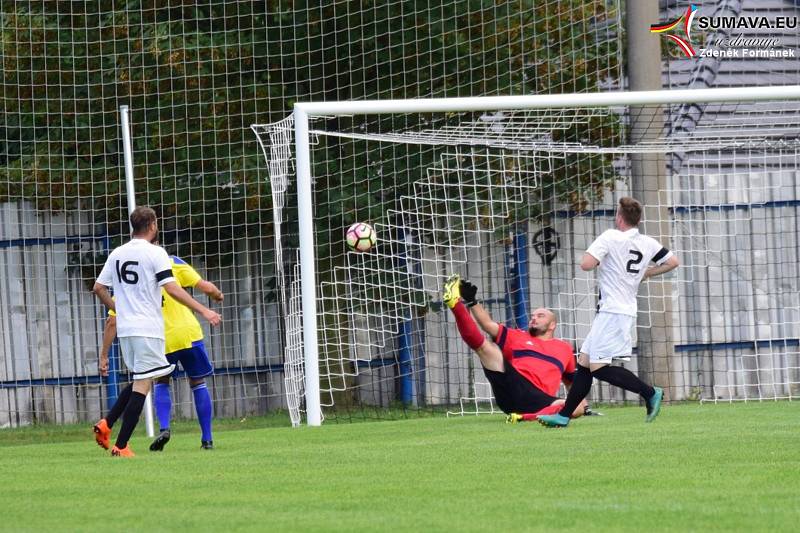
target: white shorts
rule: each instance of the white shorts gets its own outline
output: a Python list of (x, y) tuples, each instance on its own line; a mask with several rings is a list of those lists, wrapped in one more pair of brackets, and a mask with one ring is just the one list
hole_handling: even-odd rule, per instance
[(621, 314), (599, 312), (594, 319), (589, 333), (580, 349), (580, 353), (586, 353), (589, 357), (590, 363), (611, 363), (612, 358), (625, 357), (630, 357), (632, 352), (632, 339), (631, 335), (632, 329), (635, 324), (635, 317)]
[(165, 341), (162, 339), (146, 337), (119, 337), (120, 348), (126, 365), (133, 375), (133, 380), (151, 379), (171, 374), (176, 366), (169, 363), (165, 356)]

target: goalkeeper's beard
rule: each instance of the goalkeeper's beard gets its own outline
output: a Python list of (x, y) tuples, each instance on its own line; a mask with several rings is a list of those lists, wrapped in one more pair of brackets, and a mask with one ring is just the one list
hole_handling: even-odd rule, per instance
[(528, 328), (528, 331), (531, 336), (536, 337), (540, 336), (545, 333), (545, 328), (537, 326), (532, 326)]

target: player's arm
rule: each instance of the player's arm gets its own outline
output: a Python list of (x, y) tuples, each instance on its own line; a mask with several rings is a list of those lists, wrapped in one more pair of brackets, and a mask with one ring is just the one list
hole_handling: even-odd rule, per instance
[(194, 287), (198, 289), (208, 296), (208, 297), (217, 302), (222, 302), (224, 298), (223, 292), (213, 283), (209, 281), (201, 279)]
[(474, 318), (482, 330), (493, 338), (496, 338), (499, 332), (499, 326), (491, 317), (489, 313), (481, 305), (477, 298), (477, 286), (467, 280), (462, 280), (460, 287), (461, 296), (465, 303), (471, 310)]
[(213, 283), (203, 279), (197, 271), (189, 264), (176, 256), (173, 256), (173, 262), (172, 271), (175, 278), (181, 287), (188, 288), (186, 287), (196, 288), (201, 291), (214, 301), (218, 302), (222, 302), (224, 298), (222, 291)]
[(221, 322), (221, 316), (217, 313), (201, 304), (185, 291), (178, 283), (173, 280), (163, 284), (162, 287), (172, 298), (200, 314), (211, 324), (215, 326)]
[[(221, 316), (217, 313), (206, 307), (193, 298), (181, 285), (179, 281), (187, 275), (192, 273), (183, 272), (176, 277), (175, 270), (182, 270), (179, 268), (174, 268), (168, 255), (162, 248), (157, 248), (156, 255), (153, 260), (153, 269), (155, 273), (155, 277), (160, 287), (170, 296), (177, 301), (194, 311), (202, 315), (211, 325), (216, 326), (221, 322)], [(201, 278), (195, 272), (194, 276), (195, 282)], [(197, 283), (186, 283), (190, 286)]]
[(105, 285), (99, 282), (95, 282), (93, 288), (93, 292), (102, 303), (109, 309), (115, 311), (115, 303), (109, 292), (108, 286)]
[(585, 252), (583, 256), (580, 264), (580, 268), (584, 271), (590, 271), (594, 269), (598, 266), (600, 262), (598, 259), (588, 252)]
[(666, 273), (673, 270), (679, 266), (680, 262), (678, 258), (673, 254), (668, 257), (664, 262), (659, 265), (652, 266), (647, 268), (645, 272), (644, 279), (648, 278)]
[(599, 236), (593, 241), (584, 254), (581, 260), (580, 267), (583, 271), (590, 271), (595, 269), (600, 263), (608, 252), (608, 230)]
[(106, 261), (101, 271), (96, 280), (92, 290), (98, 299), (109, 309), (115, 311), (115, 304), (110, 294), (109, 289), (112, 285), (113, 281), (113, 268), (111, 265), (112, 260), (110, 256)]
[(116, 326), (116, 316), (108, 316), (105, 324), (100, 355), (99, 370), (101, 376), (108, 376), (109, 358), (109, 352), (117, 333)]
[(492, 318), (488, 312), (484, 309), (480, 303), (476, 303), (471, 308), (472, 314), (481, 329), (493, 338), (496, 338), (499, 332), (499, 326)]

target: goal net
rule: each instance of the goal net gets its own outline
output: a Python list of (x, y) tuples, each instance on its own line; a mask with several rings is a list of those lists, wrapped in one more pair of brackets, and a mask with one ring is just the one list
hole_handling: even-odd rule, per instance
[[(479, 297), (496, 322), (525, 329), (532, 309), (548, 306), (559, 316), (556, 334), (578, 348), (588, 332), (598, 300), (594, 274), (579, 270), (580, 257), (595, 237), (613, 226), (617, 198), (631, 194), (646, 204), (642, 230), (675, 252), (683, 264), (677, 271), (642, 283), (632, 360), (618, 362), (665, 389), (672, 400), (732, 401), (796, 398), (800, 390), (800, 298), (798, 294), (798, 145), (800, 92), (793, 88), (771, 97), (755, 89), (740, 91), (735, 101), (729, 91), (696, 91), (697, 102), (686, 96), (690, 92), (659, 93), (652, 106), (624, 94), (575, 97), (563, 108), (544, 97), (545, 109), (518, 99), (469, 99), (461, 112), (456, 101), (429, 107), (404, 101), (393, 114), (382, 103), (309, 105), (308, 135), (301, 126), (298, 141), (309, 140), (310, 188), (302, 187), (303, 159), (296, 160), (294, 118), (254, 127), (268, 164), (272, 191), (279, 292), (287, 327), (285, 338), (286, 387), (294, 423), (300, 423), (308, 393), (313, 402), (317, 382), (324, 418), (338, 419), (406, 416), (435, 409), (452, 414), (498, 412), (479, 361), (461, 339), (441, 296), (443, 281), (455, 272), (479, 286)], [(366, 254), (348, 250), (343, 233), (354, 222), (370, 223), (379, 242)], [(635, 396), (603, 385), (593, 387), (591, 402), (639, 401)], [(367, 121), (363, 113), (383, 113)], [(316, 337), (312, 351), (307, 339)]]
[[(0, 2), (0, 394), (0, 427), (47, 423), (93, 423), (106, 412), (129, 377), (116, 348), (112, 353), (109, 377), (100, 374), (97, 362), (106, 312), (89, 290), (109, 251), (127, 240), (129, 233), (118, 107), (130, 107), (135, 204), (152, 206), (159, 215), (163, 245), (224, 291), (222, 327), (205, 330), (206, 346), (217, 373), (209, 381), (215, 417), (241, 419), (275, 413), (282, 423), (284, 407), (298, 396), (284, 393), (284, 384), (298, 383), (294, 363), (284, 364), (285, 324), (295, 255), (288, 243), (297, 236), (291, 222), (278, 227), (284, 256), (276, 256), (267, 170), (248, 125), (282, 119), (297, 101), (421, 98), (611, 90), (624, 86), (624, 30), (622, 0), (527, 0), (520, 2), (464, 2), (459, 0), (270, 2), (247, 0), (200, 2), (137, 0), (122, 2), (52, 2), (19, 0)], [(194, 417), (195, 410), (187, 381), (179, 374), (172, 387), (174, 418)], [(286, 151), (293, 133), (286, 128)], [(288, 282), (279, 286), (275, 281), (281, 274)]]

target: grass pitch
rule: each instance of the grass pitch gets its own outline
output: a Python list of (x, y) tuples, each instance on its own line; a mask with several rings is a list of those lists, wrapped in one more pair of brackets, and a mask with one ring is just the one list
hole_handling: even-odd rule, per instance
[(147, 452), (149, 441), (140, 429), (131, 443), (136, 459), (112, 459), (95, 444), (89, 427), (0, 430), (1, 530), (154, 530), (479, 531), (553, 530), (598, 531), (797, 531), (800, 517), (800, 403), (780, 402), (724, 405), (666, 405), (656, 422), (644, 424), (644, 409), (633, 407), (600, 409), (607, 415), (579, 420), (566, 429), (554, 430), (531, 424), (506, 425), (500, 416), (448, 419), (440, 417), (390, 422), (328, 425), (318, 428), (281, 428), (235, 429), (236, 424), (219, 423), (215, 435), (216, 451), (199, 450), (199, 434), (191, 422), (177, 427), (164, 453)]

